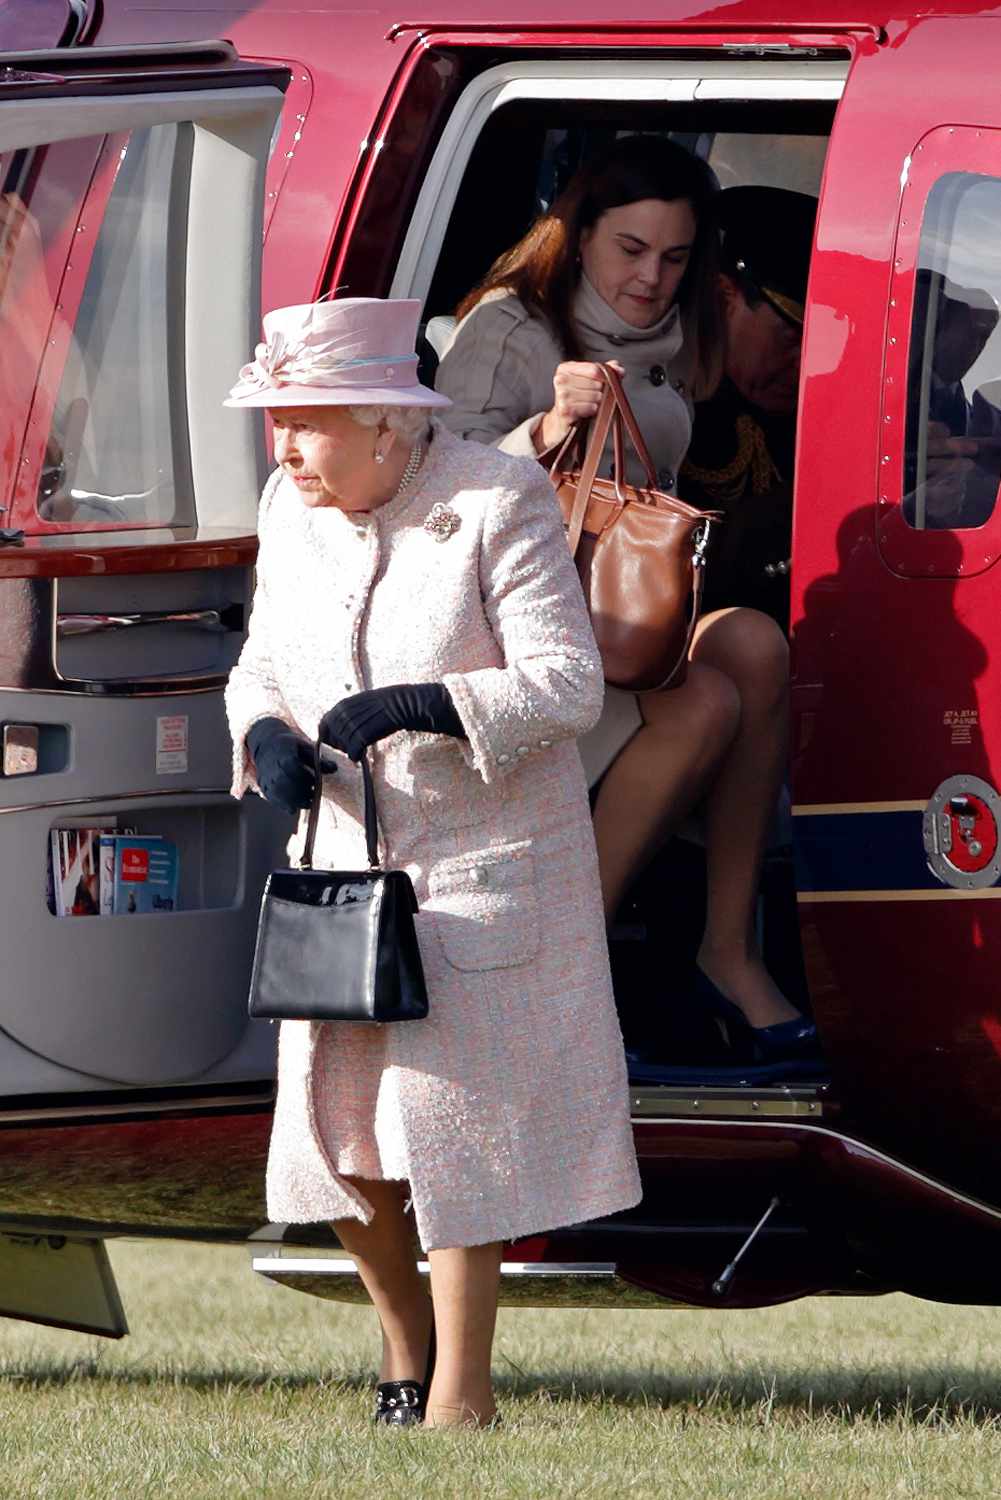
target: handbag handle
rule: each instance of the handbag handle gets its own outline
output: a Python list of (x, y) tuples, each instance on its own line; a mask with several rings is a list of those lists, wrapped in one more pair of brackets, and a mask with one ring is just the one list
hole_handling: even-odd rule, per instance
[[(378, 843), (379, 835), (376, 800), (367, 751), (360, 762), (363, 782), (364, 802), (364, 815), (367, 855), (370, 869), (376, 869), (379, 865)], [(314, 754), (315, 788), (310, 809), (301, 864), (302, 869), (312, 869), (315, 837), (317, 830), (322, 799), (322, 778), (321, 763), (322, 743), (318, 738), (313, 747)]]
[(648, 489), (658, 489), (657, 472), (642, 433), (624, 391), (621, 376), (609, 364), (602, 367), (615, 396), (618, 439), (618, 446), (616, 452), (616, 469), (617, 475), (622, 472), (621, 433), (621, 423), (623, 423), (646, 474)]
[[(657, 477), (653, 462), (623, 388), (620, 375), (608, 365), (601, 366), (606, 384), (599, 409), (591, 425), (567, 529), (567, 538), (572, 557), (576, 555), (581, 538), (588, 501), (611, 429), (613, 445), (613, 468), (616, 493), (620, 503), (626, 504), (627, 498), (622, 489), (624, 464), (623, 425), (644, 468), (649, 490), (657, 489)], [(555, 482), (565, 472), (562, 465), (578, 438), (578, 428), (573, 426), (556, 454), (550, 469), (550, 476)]]

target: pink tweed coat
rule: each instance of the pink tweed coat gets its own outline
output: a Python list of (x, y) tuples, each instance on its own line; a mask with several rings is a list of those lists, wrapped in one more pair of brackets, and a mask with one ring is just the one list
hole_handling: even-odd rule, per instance
[[(456, 438), (436, 423), (429, 455), (411, 488), (369, 514), (308, 508), (278, 470), (261, 497), (259, 574), (249, 635), (226, 695), (235, 752), (234, 796), (255, 785), (243, 738), (253, 721), (273, 714), (312, 738), (323, 713), (344, 696), (372, 686), (438, 680), (447, 684), (469, 739), (398, 732), (371, 752), (385, 863), (410, 872), (421, 908), (416, 923), (431, 1003), (427, 1020), (386, 1025), (286, 1022), (281, 1027), (277, 1100), (267, 1173), (268, 1212), (275, 1221), (303, 1223), (371, 1215), (370, 1205), (345, 1176), (408, 1180), (421, 1244), (428, 1250), (520, 1237), (624, 1209), (640, 1199), (622, 1044), (611, 992), (596, 860), (585, 781), (574, 738), (597, 720), (602, 700), (602, 671), (552, 491), (538, 464)], [(332, 868), (364, 864), (360, 770), (340, 756), (338, 773), (326, 778), (315, 860)], [(459, 524), (445, 541), (423, 525), (435, 503), (446, 505)], [(301, 849), (301, 829), (289, 847), (294, 860)]]

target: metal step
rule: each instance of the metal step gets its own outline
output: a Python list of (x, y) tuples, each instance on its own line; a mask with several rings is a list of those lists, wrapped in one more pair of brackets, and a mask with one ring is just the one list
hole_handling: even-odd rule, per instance
[(0, 1316), (117, 1339), (129, 1332), (104, 1240), (56, 1233), (42, 1233), (6, 1228), (0, 1230)]
[[(511, 1306), (601, 1308), (607, 1307), (662, 1308), (671, 1305), (665, 1299), (630, 1285), (619, 1276), (615, 1262), (543, 1263), (504, 1262), (501, 1267), (500, 1305)], [(367, 1304), (369, 1299), (353, 1261), (345, 1257), (269, 1255), (252, 1257), (252, 1270), (277, 1284), (331, 1300)], [(430, 1272), (427, 1260), (417, 1263), (423, 1276)]]
[(770, 1087), (727, 1086), (683, 1083), (652, 1084), (630, 1079), (630, 1106), (633, 1119), (693, 1117), (726, 1118), (774, 1118), (819, 1119), (823, 1117), (826, 1091), (823, 1086), (785, 1085)]

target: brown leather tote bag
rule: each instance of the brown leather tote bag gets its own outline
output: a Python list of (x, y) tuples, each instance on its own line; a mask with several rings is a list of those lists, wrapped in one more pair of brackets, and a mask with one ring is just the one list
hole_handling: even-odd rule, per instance
[[(679, 687), (685, 680), (689, 650), (700, 610), (706, 551), (711, 526), (722, 519), (720, 512), (702, 511), (658, 490), (655, 468), (616, 371), (603, 365), (606, 386), (601, 406), (591, 425), (580, 470), (570, 468), (580, 434), (574, 428), (557, 452), (549, 471), (563, 513), (570, 548), (580, 576), (608, 684), (639, 692)], [(638, 488), (623, 481), (624, 430), (638, 454), (647, 477), (646, 487)], [(597, 477), (610, 429), (613, 438), (614, 478)]]

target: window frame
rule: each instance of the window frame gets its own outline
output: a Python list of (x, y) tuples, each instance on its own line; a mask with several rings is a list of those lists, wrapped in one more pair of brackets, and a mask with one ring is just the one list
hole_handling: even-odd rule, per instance
[(674, 55), (664, 58), (542, 61), (514, 59), (479, 73), (461, 93), (449, 117), (428, 168), (408, 224), (388, 295), (415, 298), (426, 303), (463, 180), (479, 136), (490, 117), (508, 103), (530, 101), (606, 101), (616, 103), (663, 101), (666, 106), (679, 102), (839, 102), (849, 70), (848, 57), (753, 61), (734, 58), (682, 58)]
[(884, 346), (877, 474), (877, 542), (882, 559), (892, 572), (903, 578), (951, 578), (975, 576), (992, 567), (1001, 555), (1001, 492), (987, 521), (980, 527), (942, 527), (918, 529), (908, 523), (904, 515), (908, 390), (919, 251), (931, 194), (942, 178), (959, 173), (988, 177), (1001, 182), (1001, 128), (940, 125), (923, 135), (905, 161), (889, 282)]

